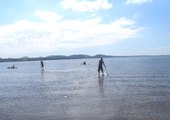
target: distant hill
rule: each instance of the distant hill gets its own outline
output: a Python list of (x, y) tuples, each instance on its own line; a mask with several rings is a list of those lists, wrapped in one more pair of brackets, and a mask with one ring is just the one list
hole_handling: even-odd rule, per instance
[(99, 54), (97, 55), (91, 56), (89, 55), (79, 54), (77, 55), (72, 55), (68, 56), (62, 55), (52, 55), (45, 57), (35, 57), (33, 58), (25, 56), (26, 57), (16, 58), (0, 58), (0, 62), (6, 62), (21, 61), (30, 61), (45, 60), (55, 60), (70, 59), (77, 59), (92, 58), (107, 58), (112, 57), (114, 56), (106, 55)]
[(112, 57), (114, 56), (106, 55), (99, 54), (92, 57), (95, 58), (107, 58), (105, 57), (109, 58), (107, 57)]

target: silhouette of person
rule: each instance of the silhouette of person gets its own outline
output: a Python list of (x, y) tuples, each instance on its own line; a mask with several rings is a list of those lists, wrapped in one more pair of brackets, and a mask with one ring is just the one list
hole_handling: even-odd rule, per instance
[(15, 65), (14, 65), (10, 68), (15, 68)]
[(100, 76), (100, 72), (102, 72), (103, 77), (104, 75), (103, 66), (106, 67), (104, 62), (102, 57), (99, 61), (98, 68), (98, 76)]
[(44, 69), (44, 64), (42, 60), (41, 59), (40, 65), (41, 63), (41, 68)]
[(83, 64), (86, 65), (86, 62), (84, 60)]

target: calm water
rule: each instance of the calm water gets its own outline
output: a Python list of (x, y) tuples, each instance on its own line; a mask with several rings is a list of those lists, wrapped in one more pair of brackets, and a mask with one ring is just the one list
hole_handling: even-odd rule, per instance
[[(40, 61), (26, 62), (0, 63), (0, 120), (169, 120), (170, 118), (170, 57), (163, 56), (161, 57), (132, 57), (112, 58), (104, 59), (109, 75), (102, 78), (97, 78), (97, 71), (98, 59), (65, 60), (45, 61), (44, 60), (45, 70), (41, 72), (40, 65)], [(14, 65), (18, 67), (18, 69), (6, 69), (6, 67)], [(90, 64), (87, 65), (80, 65), (84, 60), (85, 61)]]

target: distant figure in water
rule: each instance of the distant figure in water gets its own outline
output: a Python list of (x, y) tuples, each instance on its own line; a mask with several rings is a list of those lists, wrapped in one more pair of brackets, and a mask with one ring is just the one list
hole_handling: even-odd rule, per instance
[(98, 75), (100, 78), (100, 72), (102, 72), (102, 76), (104, 76), (103, 66), (106, 68), (105, 64), (103, 60), (103, 59), (102, 57), (99, 61), (98, 68)]
[(84, 60), (83, 65), (86, 65), (86, 62)]
[(15, 67), (15, 65), (12, 65), (14, 66), (10, 67), (14, 69)]
[(7, 67), (7, 69), (16, 69), (18, 68), (14, 66), (16, 65), (12, 65), (11, 67)]
[(79, 65), (86, 65), (86, 64), (85, 60), (84, 62)]
[(44, 64), (42, 60), (41, 59), (40, 65), (41, 63), (41, 68), (44, 69)]

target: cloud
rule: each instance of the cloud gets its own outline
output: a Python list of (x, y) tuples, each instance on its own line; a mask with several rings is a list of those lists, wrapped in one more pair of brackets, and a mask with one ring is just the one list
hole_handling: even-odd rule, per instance
[(152, 0), (127, 0), (126, 4), (140, 4), (152, 2)]
[(72, 9), (74, 11), (86, 12), (87, 11), (96, 11), (101, 9), (105, 9), (104, 10), (108, 9), (112, 7), (112, 4), (107, 1), (109, 0), (94, 0), (96, 1), (84, 0), (79, 1), (77, 0), (62, 0), (64, 1), (60, 1), (62, 2), (60, 3), (64, 10), (65, 9)]
[(42, 20), (47, 21), (57, 21), (61, 19), (61, 16), (57, 14), (52, 12), (42, 11), (38, 11), (34, 14)]
[(25, 20), (21, 20), (13, 24), (8, 25), (4, 26), (0, 26), (0, 49), (1, 51), (0, 56), (14, 54), (28, 53), (43, 52), (58, 51), (62, 49), (68, 49), (88, 47), (101, 46), (118, 42), (122, 40), (131, 39), (129, 38), (139, 37), (140, 33), (143, 28), (135, 26), (135, 22), (131, 20), (124, 18), (120, 18), (109, 23), (104, 23), (102, 18), (98, 17), (94, 17), (92, 18), (83, 20), (81, 19), (71, 19), (53, 22), (46, 21), (44, 22), (36, 22)]

